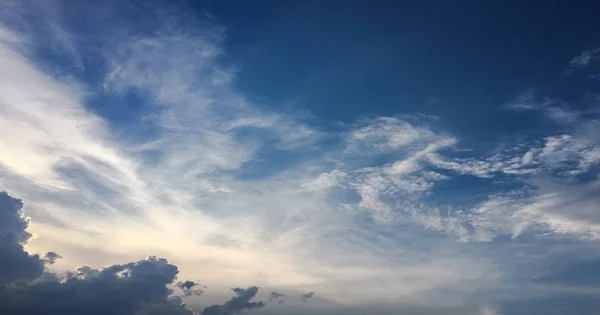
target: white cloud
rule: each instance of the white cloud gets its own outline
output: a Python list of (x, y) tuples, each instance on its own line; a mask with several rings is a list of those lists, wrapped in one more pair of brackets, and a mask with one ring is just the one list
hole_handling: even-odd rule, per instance
[(571, 67), (576, 68), (583, 67), (587, 66), (599, 58), (600, 58), (600, 48), (593, 48), (595, 49), (588, 50), (581, 52), (581, 54), (577, 56), (572, 58), (569, 63)]
[(540, 97), (538, 92), (532, 89), (519, 95), (512, 101), (504, 106), (509, 109), (517, 112), (528, 111), (532, 111), (543, 112), (546, 117), (552, 121), (564, 125), (571, 125), (577, 122), (579, 119), (580, 114), (570, 108), (566, 102), (546, 97)]
[(320, 174), (315, 179), (311, 179), (308, 183), (302, 184), (302, 186), (310, 190), (326, 190), (330, 188), (338, 186), (344, 182), (344, 179), (348, 176), (345, 172), (338, 170), (333, 170), (333, 171)]
[(348, 137), (347, 147), (346, 152), (355, 154), (360, 153), (373, 154), (373, 153), (394, 151), (400, 149), (408, 147), (416, 143), (418, 145), (438, 137), (440, 137), (427, 128), (416, 126), (398, 118), (390, 117), (379, 117), (365, 126), (351, 132)]
[[(271, 112), (251, 104), (229, 84), (234, 74), (221, 81), (224, 71), (218, 65), (220, 32), (218, 28), (208, 35), (165, 31), (112, 43), (106, 54), (110, 70), (105, 82), (105, 91), (123, 93), (132, 88), (148, 97), (154, 113), (139, 124), (151, 124), (158, 130), (152, 139), (138, 139), (114, 133), (103, 119), (85, 108), (88, 87), (59, 79), (42, 69), (23, 52), (33, 48), (19, 44), (20, 36), (3, 27), (2, 62), (2, 129), (7, 131), (1, 142), (2, 188), (24, 199), (33, 217), (32, 230), (41, 237), (28, 245), (34, 252), (50, 247), (66, 258), (57, 263), (56, 268), (90, 264), (94, 267), (124, 259), (134, 259), (150, 252), (168, 256), (180, 266), (184, 274), (201, 276), (207, 284), (236, 283), (320, 288), (332, 298), (343, 300), (349, 296), (336, 294), (335, 286), (359, 281), (372, 272), (382, 276), (391, 270), (379, 270), (380, 253), (389, 249), (370, 240), (369, 233), (358, 232), (362, 224), (340, 204), (332, 203), (327, 191), (346, 187), (346, 171), (330, 169), (321, 165), (300, 165), (263, 180), (243, 181), (228, 173), (255, 159), (254, 153), (267, 142), (261, 136), (249, 141), (238, 138), (241, 128), (249, 127), (269, 131), (276, 141), (276, 147), (283, 150), (309, 150), (322, 133), (279, 113)], [(413, 266), (381, 287), (409, 292), (409, 287), (401, 279), (410, 279), (413, 287), (418, 283), (425, 289), (457, 283), (461, 277), (474, 275), (473, 270), (468, 273), (444, 271), (448, 274), (440, 277), (438, 264), (423, 266)], [(434, 136), (424, 128), (417, 128), (398, 120), (382, 119), (392, 133), (382, 146), (396, 149), (419, 140), (419, 132)], [(428, 183), (418, 178), (393, 178), (389, 168), (382, 171), (392, 184), (412, 194), (427, 189)], [(434, 140), (431, 145), (418, 148), (411, 162), (417, 168), (423, 154), (444, 145)], [(456, 269), (471, 263), (471, 258), (456, 258)], [(344, 265), (343, 261), (355, 261), (358, 265)], [(376, 299), (373, 293), (361, 299)]]

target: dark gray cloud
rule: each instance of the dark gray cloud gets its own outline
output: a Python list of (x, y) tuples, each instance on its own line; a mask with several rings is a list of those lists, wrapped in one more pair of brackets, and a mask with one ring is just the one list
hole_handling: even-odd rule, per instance
[(286, 301), (281, 298), (287, 297), (286, 296), (286, 295), (281, 293), (275, 292), (271, 292), (270, 295), (268, 302), (275, 301), (276, 301), (280, 304), (281, 304)]
[(315, 293), (313, 292), (308, 292), (310, 293), (302, 294), (300, 297), (300, 298), (302, 301), (302, 302), (306, 303), (308, 299), (312, 298), (313, 297)]
[(236, 295), (229, 300), (225, 303), (221, 305), (212, 305), (207, 307), (203, 310), (202, 315), (226, 315), (238, 313), (244, 310), (248, 310), (257, 308), (261, 308), (265, 306), (264, 302), (261, 301), (257, 302), (250, 302), (250, 300), (254, 298), (258, 292), (259, 288), (255, 286), (251, 286), (246, 289), (240, 288), (232, 288)]
[(31, 255), (24, 250), (24, 246), (31, 237), (31, 234), (26, 231), (29, 221), (23, 214), (23, 203), (18, 199), (12, 197), (4, 192), (0, 192), (0, 287), (9, 283), (17, 281), (30, 281), (39, 277), (43, 274), (44, 268), (44, 261), (37, 255)]
[(51, 251), (47, 253), (46, 254), (43, 259), (48, 264), (54, 264), (57, 260), (62, 258), (63, 257), (54, 252)]
[(63, 315), (80, 314), (102, 315), (109, 314), (177, 314), (193, 315), (194, 314), (178, 301), (169, 298), (172, 292), (167, 286), (175, 280), (178, 271), (177, 267), (169, 263), (166, 259), (151, 256), (144, 260), (121, 265), (114, 265), (101, 270), (97, 270), (87, 267), (78, 268), (76, 272), (68, 275), (62, 282), (55, 279), (43, 280), (28, 285), (4, 287), (0, 292), (0, 314), (59, 314)]
[(203, 294), (205, 290), (199, 289), (199, 287), (206, 288), (206, 286), (205, 286), (193, 281), (187, 280), (188, 281), (178, 282), (176, 286), (182, 290), (184, 296), (199, 296)]

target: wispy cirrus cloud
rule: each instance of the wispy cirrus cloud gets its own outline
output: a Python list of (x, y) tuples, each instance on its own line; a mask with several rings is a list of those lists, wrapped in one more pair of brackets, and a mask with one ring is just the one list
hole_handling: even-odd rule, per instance
[(587, 66), (589, 65), (596, 60), (600, 58), (600, 48), (595, 48), (588, 50), (582, 51), (580, 55), (574, 57), (569, 61), (569, 65), (574, 68), (578, 68)]

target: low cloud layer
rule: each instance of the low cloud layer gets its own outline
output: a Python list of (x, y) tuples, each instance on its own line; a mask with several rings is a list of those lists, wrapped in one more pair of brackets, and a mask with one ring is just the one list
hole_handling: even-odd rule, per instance
[[(23, 247), (32, 236), (27, 230), (28, 221), (23, 212), (23, 203), (4, 192), (0, 192), (0, 235), (2, 235), (0, 251), (0, 313), (9, 315), (16, 314), (60, 314), (64, 315), (77, 314), (103, 315), (107, 314), (138, 315), (192, 315), (196, 313), (185, 306), (180, 296), (176, 295), (172, 288), (177, 287), (183, 292), (182, 296), (199, 295), (203, 292), (195, 288), (201, 285), (192, 281), (175, 282), (179, 273), (177, 266), (169, 263), (166, 259), (150, 256), (143, 260), (120, 265), (113, 265), (99, 270), (84, 266), (63, 275), (54, 274), (44, 269), (45, 264), (54, 264), (61, 256), (51, 251), (42, 258), (37, 255), (30, 255)], [(264, 307), (264, 302), (251, 302), (258, 292), (258, 288), (254, 286), (246, 289), (237, 288), (232, 290), (237, 295), (222, 305), (213, 305), (206, 308), (201, 314), (216, 315), (225, 315), (237, 313), (243, 310)]]
[(60, 255), (51, 251), (42, 258), (38, 255), (30, 255), (23, 247), (32, 236), (27, 230), (28, 221), (23, 212), (23, 203), (18, 199), (12, 197), (5, 192), (0, 192), (0, 199), (0, 256), (0, 313), (7, 314), (112, 314), (194, 314), (180, 304), (173, 303), (169, 298), (171, 291), (168, 287), (175, 279), (178, 273), (178, 268), (164, 259), (151, 256), (141, 261), (120, 265), (114, 265), (100, 270), (96, 270), (86, 266), (80, 268), (64, 277), (44, 271), (45, 264), (54, 264)]
[(175, 278), (178, 272), (177, 267), (168, 263), (164, 258), (149, 257), (148, 259), (122, 265), (115, 265), (99, 270), (95, 270), (91, 273), (78, 273), (74, 275), (67, 275), (64, 280), (57, 281), (43, 279), (27, 285), (4, 287), (0, 293), (0, 309), (6, 314), (40, 314), (46, 312), (53, 314), (184, 314), (194, 314), (184, 306), (169, 298), (171, 292), (168, 286)]

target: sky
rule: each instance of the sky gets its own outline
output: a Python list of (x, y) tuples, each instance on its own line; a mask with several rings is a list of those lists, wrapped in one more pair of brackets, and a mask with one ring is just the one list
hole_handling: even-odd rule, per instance
[(0, 314), (231, 315), (369, 314), (380, 315), (467, 315), (600, 314), (600, 34), (599, 3), (592, 1), (237, 1), (98, 1), (6, 0), (0, 6)]

